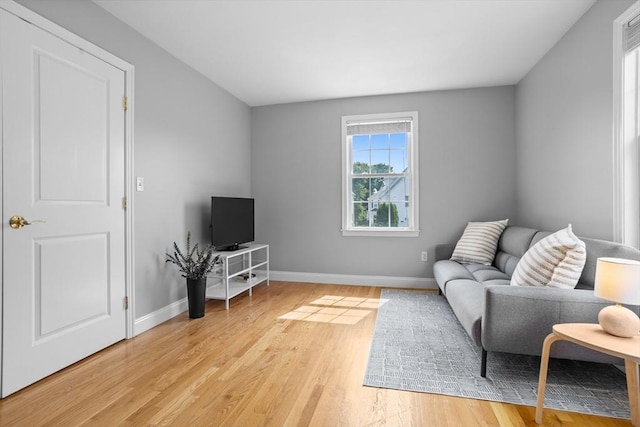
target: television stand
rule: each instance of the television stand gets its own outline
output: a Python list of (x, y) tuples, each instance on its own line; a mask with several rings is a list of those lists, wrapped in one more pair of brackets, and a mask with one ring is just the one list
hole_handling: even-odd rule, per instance
[(269, 286), (269, 246), (264, 244), (247, 244), (234, 251), (215, 251), (213, 256), (219, 256), (219, 263), (215, 265), (213, 270), (207, 277), (207, 284), (206, 297), (210, 299), (225, 300), (225, 309), (229, 310), (229, 299), (247, 291), (252, 295), (252, 288), (265, 281)]

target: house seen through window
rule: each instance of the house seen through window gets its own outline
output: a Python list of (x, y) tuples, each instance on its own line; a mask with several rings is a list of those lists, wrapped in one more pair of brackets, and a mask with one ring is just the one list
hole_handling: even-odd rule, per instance
[(343, 116), (343, 235), (405, 235), (416, 236), (418, 231), (417, 169), (417, 112), (351, 116)]

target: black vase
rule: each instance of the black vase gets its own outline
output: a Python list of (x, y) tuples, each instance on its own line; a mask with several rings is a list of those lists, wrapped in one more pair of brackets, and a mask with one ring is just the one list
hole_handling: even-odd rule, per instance
[(199, 279), (191, 279), (187, 278), (187, 289), (189, 313), (189, 318), (200, 318), (204, 316), (205, 311), (206, 289), (206, 277)]

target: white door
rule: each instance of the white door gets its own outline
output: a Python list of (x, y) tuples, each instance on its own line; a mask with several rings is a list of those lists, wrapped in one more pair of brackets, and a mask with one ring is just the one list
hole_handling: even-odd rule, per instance
[[(68, 43), (0, 9), (0, 49), (2, 110), (3, 252), (2, 393), (3, 397), (124, 338), (126, 333), (125, 282), (124, 139), (124, 72)], [(30, 225), (15, 229), (8, 224), (14, 215), (23, 217)]]

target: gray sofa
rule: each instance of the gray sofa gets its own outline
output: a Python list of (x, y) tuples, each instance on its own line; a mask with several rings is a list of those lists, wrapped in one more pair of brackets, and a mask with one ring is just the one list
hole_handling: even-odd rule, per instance
[[(434, 276), (441, 292), (446, 298), (459, 321), (476, 345), (482, 347), (481, 376), (486, 376), (487, 352), (503, 352), (540, 356), (544, 338), (550, 333), (555, 323), (597, 323), (597, 315), (601, 308), (612, 304), (593, 295), (596, 260), (600, 257), (614, 257), (640, 260), (640, 251), (617, 243), (579, 237), (585, 242), (587, 253), (586, 263), (578, 284), (575, 289), (510, 286), (510, 278), (519, 260), (530, 247), (551, 233), (517, 226), (509, 226), (502, 232), (493, 265), (463, 264), (450, 260), (455, 244), (437, 245), (435, 251)], [(614, 358), (561, 340), (552, 346), (551, 357), (607, 363), (621, 363), (621, 359)], [(638, 313), (639, 307), (628, 307)]]

